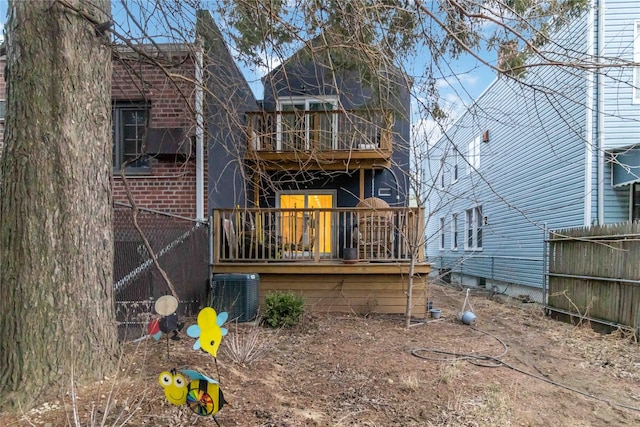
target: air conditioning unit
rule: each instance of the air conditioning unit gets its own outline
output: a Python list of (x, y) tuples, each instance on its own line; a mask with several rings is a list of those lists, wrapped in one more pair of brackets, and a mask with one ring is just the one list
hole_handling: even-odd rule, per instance
[(229, 315), (229, 321), (248, 322), (256, 317), (259, 303), (259, 274), (216, 274), (212, 277), (209, 301), (209, 306), (215, 309), (217, 313), (226, 311)]

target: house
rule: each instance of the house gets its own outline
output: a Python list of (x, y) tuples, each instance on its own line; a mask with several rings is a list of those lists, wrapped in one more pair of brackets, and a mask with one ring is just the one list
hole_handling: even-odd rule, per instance
[[(368, 81), (354, 69), (329, 70), (330, 49), (315, 40), (263, 78), (264, 99), (257, 101), (208, 11), (198, 11), (194, 44), (157, 44), (114, 51), (112, 95), (113, 107), (113, 191), (116, 247), (115, 286), (119, 300), (144, 301), (168, 292), (146, 251), (127, 207), (131, 196), (141, 211), (137, 220), (174, 285), (188, 291), (180, 299), (202, 301), (209, 276), (223, 273), (259, 273), (261, 297), (271, 290), (291, 290), (306, 295), (309, 309), (339, 311), (402, 313), (406, 310), (408, 276), (414, 277), (413, 315), (424, 316), (426, 308), (426, 276), (430, 268), (423, 258), (423, 209), (409, 208), (409, 81), (397, 69), (377, 69), (378, 82)], [(210, 216), (211, 254), (201, 248), (210, 241), (205, 228), (199, 225)], [(209, 265), (203, 277), (198, 266)]]
[[(181, 313), (193, 313), (206, 298), (209, 275), (208, 267), (207, 188), (207, 157), (204, 115), (204, 71), (208, 58), (203, 52), (203, 46), (195, 43), (155, 44), (119, 47), (113, 51), (112, 106), (113, 110), (113, 169), (112, 182), (114, 237), (114, 284), (117, 313), (121, 334), (138, 332), (136, 313), (149, 313), (149, 302), (171, 292), (164, 275), (177, 291), (181, 301)], [(158, 270), (146, 247), (148, 243), (163, 271)], [(133, 203), (139, 209), (134, 213), (129, 206)], [(133, 323), (133, 330), (122, 327)]]
[(541, 302), (544, 279), (544, 239), (548, 230), (640, 220), (640, 88), (640, 68), (636, 66), (640, 58), (640, 3), (619, 0), (592, 1), (588, 11), (559, 29), (548, 44), (541, 48), (548, 64), (555, 61), (593, 64), (589, 67), (548, 66), (541, 63), (529, 68), (522, 84), (504, 76), (498, 77), (431, 148), (425, 173), (434, 187), (434, 196), (429, 200), (427, 233), (429, 237), (427, 248), (428, 259), (444, 279), (470, 286), (479, 286), (513, 295), (527, 294)]
[[(425, 315), (425, 275), (430, 269), (421, 256), (422, 210), (408, 207), (409, 129), (409, 83), (397, 69), (379, 69), (376, 74), (386, 84), (372, 85), (354, 68), (329, 66), (334, 50), (317, 37), (263, 78), (264, 98), (251, 108), (251, 97), (241, 95), (238, 104), (247, 108), (242, 115), (246, 120), (244, 132), (226, 132), (226, 139), (214, 138), (218, 148), (208, 145), (212, 156), (227, 155), (223, 170), (232, 168), (242, 179), (221, 187), (211, 168), (209, 187), (238, 193), (236, 200), (228, 198), (210, 204), (213, 215), (213, 274), (258, 273), (261, 295), (271, 290), (290, 290), (304, 294), (311, 309), (337, 311), (371, 311), (401, 313), (405, 312), (407, 279), (414, 257), (416, 278), (414, 314)], [(235, 81), (237, 74), (232, 66), (223, 61), (228, 69), (224, 74)], [(230, 94), (244, 94), (242, 90), (229, 90), (220, 96), (226, 100)], [(214, 128), (223, 129), (225, 124), (209, 122)], [(218, 108), (230, 108), (223, 101)]]
[(205, 220), (206, 192), (205, 162), (202, 133), (198, 131), (197, 115), (202, 115), (203, 104), (196, 99), (197, 72), (203, 65), (199, 64), (195, 46), (187, 44), (159, 44), (141, 46), (134, 50), (127, 47), (114, 50), (112, 92), (113, 118), (113, 201), (130, 204), (124, 182), (126, 178), (132, 196), (138, 206), (188, 218)]

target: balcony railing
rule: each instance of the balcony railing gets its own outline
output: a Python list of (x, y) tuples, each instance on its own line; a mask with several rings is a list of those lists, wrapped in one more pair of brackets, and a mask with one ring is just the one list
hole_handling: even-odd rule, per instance
[(351, 151), (366, 150), (390, 151), (392, 147), (392, 134), (393, 116), (391, 112), (380, 110), (352, 110), (306, 111), (296, 111), (260, 112), (247, 112), (248, 121), (249, 149), (259, 152), (278, 152), (283, 153), (298, 152)]
[(390, 208), (382, 209), (360, 208), (336, 208), (332, 209), (278, 209), (214, 210), (212, 228), (214, 237), (213, 248), (214, 264), (245, 262), (327, 262), (344, 260), (345, 248), (355, 248), (360, 262), (407, 262), (413, 254), (418, 261), (423, 261), (424, 229), (424, 211), (418, 208)]

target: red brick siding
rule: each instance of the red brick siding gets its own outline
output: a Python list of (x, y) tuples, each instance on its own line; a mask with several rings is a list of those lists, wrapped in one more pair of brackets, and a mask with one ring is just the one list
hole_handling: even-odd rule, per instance
[[(150, 127), (182, 127), (191, 135), (195, 134), (194, 93), (195, 84), (193, 82), (195, 71), (192, 56), (182, 55), (173, 55), (168, 62), (176, 65), (166, 67), (167, 72), (182, 75), (185, 79), (171, 79), (158, 67), (142, 63), (136, 59), (118, 60), (114, 59), (113, 68), (112, 99), (122, 101), (146, 101), (151, 103)], [(151, 160), (151, 174), (143, 176), (130, 176), (128, 180), (134, 200), (138, 206), (191, 218), (196, 217), (196, 188), (195, 159), (194, 154), (188, 159), (155, 158)], [(129, 203), (121, 176), (116, 172), (113, 177), (113, 199), (118, 202)], [(0, 59), (0, 101), (5, 99), (6, 88), (4, 79), (5, 57)], [(0, 122), (0, 155), (2, 147), (4, 130), (4, 122)], [(205, 152), (204, 177), (205, 190), (207, 184), (207, 165)], [(206, 216), (207, 199), (205, 191), (204, 207)]]
[[(190, 136), (195, 134), (194, 90), (195, 86), (193, 81), (195, 73), (193, 57), (182, 53), (172, 55), (162, 64), (171, 64), (165, 67), (166, 73), (177, 74), (185, 78), (168, 77), (164, 71), (156, 66), (143, 63), (136, 58), (126, 58), (120, 61), (114, 60), (113, 70), (112, 99), (120, 101), (145, 101), (151, 104), (150, 128), (180, 127), (185, 129)], [(195, 153), (189, 158), (152, 158), (151, 163), (151, 174), (143, 176), (127, 176), (128, 181), (134, 200), (138, 206), (191, 218), (196, 217), (196, 192)], [(119, 173), (114, 173), (113, 186), (113, 201), (128, 203), (122, 179)], [(207, 201), (205, 197), (204, 203), (206, 216)], [(204, 180), (206, 189), (206, 173)]]

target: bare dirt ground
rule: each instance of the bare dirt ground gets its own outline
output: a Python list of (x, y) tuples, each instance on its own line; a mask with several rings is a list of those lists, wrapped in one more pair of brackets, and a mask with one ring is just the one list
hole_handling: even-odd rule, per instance
[[(435, 307), (442, 308), (443, 318), (405, 329), (403, 318), (378, 315), (308, 314), (297, 328), (277, 331), (245, 324), (226, 324), (230, 331), (218, 354), (219, 378), (212, 356), (192, 350), (193, 340), (183, 334), (181, 341), (169, 341), (169, 360), (166, 340), (126, 344), (119, 376), (80, 388), (75, 405), (68, 394), (64, 399), (53, 399), (24, 414), (0, 416), (0, 426), (74, 426), (74, 406), (78, 411), (79, 425), (184, 426), (215, 426), (213, 418), (194, 415), (186, 406), (178, 407), (169, 405), (156, 378), (162, 370), (192, 368), (219, 379), (228, 404), (216, 417), (221, 426), (534, 426), (579, 426), (640, 425), (640, 349), (635, 341), (619, 333), (601, 335), (586, 327), (562, 323), (545, 316), (539, 306), (473, 292), (470, 299), (478, 319), (472, 327), (456, 320), (466, 293), (432, 284), (429, 289)], [(250, 365), (235, 363), (224, 350), (235, 333), (237, 337), (253, 337), (268, 345), (266, 353)], [(465, 358), (448, 353), (471, 355)], [(101, 423), (106, 409), (106, 422)]]

